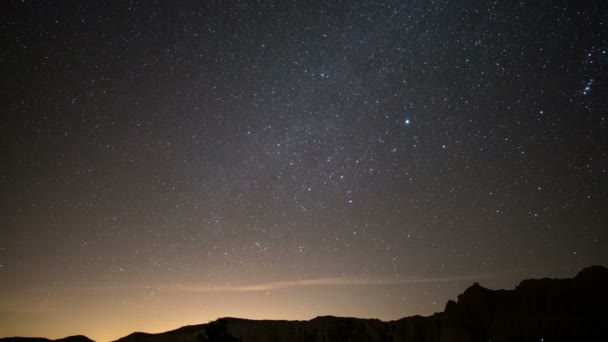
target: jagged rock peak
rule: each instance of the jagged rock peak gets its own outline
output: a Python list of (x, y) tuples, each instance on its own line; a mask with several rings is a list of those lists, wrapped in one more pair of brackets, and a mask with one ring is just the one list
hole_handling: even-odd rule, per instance
[[(537, 279), (523, 280), (515, 290), (491, 290), (475, 283), (458, 296), (458, 302), (449, 300), (444, 311), (427, 317), (415, 316), (388, 322), (372, 319), (345, 318), (330, 316), (320, 316), (308, 321), (252, 320), (237, 318), (222, 318), (206, 324), (188, 326), (158, 334), (134, 333), (117, 340), (123, 342), (308, 342), (354, 341), (427, 342), (541, 341), (604, 341), (608, 335), (608, 317), (605, 312), (608, 302), (608, 269), (601, 266), (591, 266), (580, 271), (573, 279)], [(50, 342), (46, 339), (9, 338), (0, 340), (0, 342)], [(66, 342), (93, 342), (84, 336), (74, 336), (56, 341)]]

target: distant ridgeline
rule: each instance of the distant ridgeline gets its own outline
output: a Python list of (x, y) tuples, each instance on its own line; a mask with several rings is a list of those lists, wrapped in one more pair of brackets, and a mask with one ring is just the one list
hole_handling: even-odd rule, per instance
[(20, 337), (0, 338), (0, 341), (5, 342), (47, 342), (51, 341), (60, 342), (96, 342), (83, 335), (78, 335), (76, 336), (71, 336), (55, 340), (52, 340), (44, 338), (36, 338)]
[[(524, 280), (513, 290), (490, 290), (475, 284), (458, 297), (458, 302), (449, 301), (443, 312), (427, 317), (415, 316), (389, 322), (371, 319), (342, 318), (327, 316), (305, 321), (248, 320), (233, 318), (223, 318), (207, 324), (188, 326), (160, 334), (134, 333), (116, 341), (123, 342), (266, 342), (278, 341), (295, 342), (313, 341), (324, 342), (338, 341), (469, 342), (503, 342), (512, 341), (525, 342), (578, 341), (608, 341), (608, 269), (600, 266), (585, 268), (574, 279), (538, 279)], [(0, 341), (41, 342), (49, 340), (39, 339), (7, 338)], [(90, 342), (86, 337), (78, 336), (60, 340), (64, 342)]]

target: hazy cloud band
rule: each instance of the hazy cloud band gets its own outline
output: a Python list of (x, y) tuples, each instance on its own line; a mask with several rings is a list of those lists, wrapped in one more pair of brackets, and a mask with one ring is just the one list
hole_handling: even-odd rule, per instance
[(357, 277), (333, 277), (297, 280), (259, 283), (250, 285), (236, 286), (209, 287), (199, 286), (182, 286), (175, 288), (178, 290), (196, 292), (245, 292), (268, 291), (293, 288), (316, 286), (355, 286), (378, 285), (392, 285), (405, 284), (450, 282), (461, 281), (471, 281), (480, 279), (497, 278), (513, 272), (505, 272), (469, 275), (438, 277), (416, 278), (379, 278)]
[(500, 278), (514, 273), (523, 272), (520, 270), (511, 270), (498, 272), (463, 275), (448, 276), (436, 277), (409, 277), (405, 278), (387, 277), (374, 277), (352, 276), (289, 280), (285, 281), (268, 282), (245, 285), (235, 285), (209, 286), (189, 284), (167, 285), (122, 285), (72, 288), (75, 290), (148, 290), (166, 292), (190, 292), (211, 293), (234, 292), (232, 293), (260, 292), (296, 288), (320, 286), (360, 286), (413, 284), (432, 283), (442, 283), (462, 281), (473, 281), (485, 279)]

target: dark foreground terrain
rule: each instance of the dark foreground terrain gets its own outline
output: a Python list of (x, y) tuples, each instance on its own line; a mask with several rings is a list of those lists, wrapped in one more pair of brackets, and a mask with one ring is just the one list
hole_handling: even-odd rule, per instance
[(71, 336), (59, 339), (53, 340), (48, 339), (44, 338), (26, 337), (20, 337), (0, 338), (0, 341), (5, 342), (47, 342), (51, 341), (60, 342), (96, 342), (83, 335), (78, 335), (76, 336)]
[[(470, 287), (454, 301), (449, 301), (443, 312), (427, 317), (416, 316), (388, 322), (372, 319), (341, 318), (328, 316), (315, 318), (309, 321), (260, 321), (231, 318), (223, 318), (210, 323), (185, 327), (159, 334), (134, 333), (116, 341), (123, 342), (224, 342), (317, 341), (321, 342), (340, 341), (469, 342), (481, 342), (532, 341), (536, 342), (565, 341), (608, 341), (608, 269), (600, 266), (585, 268), (574, 279), (538, 279), (524, 280), (513, 290), (490, 290), (476, 284)], [(50, 340), (42, 339), (6, 338), (0, 342), (44, 342)], [(56, 341), (69, 342), (91, 342), (85, 336), (76, 336)]]

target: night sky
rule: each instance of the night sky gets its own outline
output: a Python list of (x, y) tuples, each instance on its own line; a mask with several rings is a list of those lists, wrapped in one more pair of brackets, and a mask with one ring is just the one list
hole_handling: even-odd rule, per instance
[(608, 1), (28, 1), (2, 1), (0, 8), (1, 47), (0, 52), (0, 336), (42, 336), (56, 338), (79, 333), (104, 342), (137, 331), (157, 332), (227, 316), (261, 319), (309, 319), (322, 314), (387, 319), (443, 311), (444, 304), (475, 282), (491, 288), (512, 288), (522, 279), (532, 277), (570, 277), (587, 265), (608, 263)]

